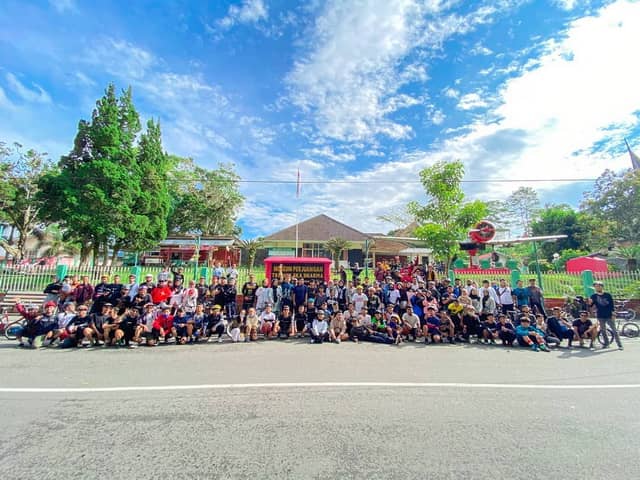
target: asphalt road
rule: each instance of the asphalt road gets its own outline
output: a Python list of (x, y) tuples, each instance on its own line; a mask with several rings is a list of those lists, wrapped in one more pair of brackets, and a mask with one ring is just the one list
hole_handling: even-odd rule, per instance
[[(48, 478), (62, 479), (85, 478), (440, 478), (592, 478), (627, 479), (640, 478), (638, 433), (640, 428), (640, 341), (627, 342), (625, 351), (558, 350), (549, 354), (481, 346), (428, 346), (408, 344), (398, 348), (371, 344), (308, 345), (298, 341), (265, 341), (256, 344), (177, 346), (123, 350), (56, 350), (22, 351), (0, 342), (0, 395), (3, 417), (0, 432), (0, 471), (3, 479)], [(79, 391), (26, 391), (22, 388), (83, 388)], [(304, 385), (250, 386), (286, 382)], [(380, 382), (381, 386), (364, 386), (360, 382)], [(164, 387), (157, 390), (139, 390), (138, 387)], [(252, 384), (241, 388), (229, 388), (238, 384)], [(175, 389), (189, 385), (196, 389)]]

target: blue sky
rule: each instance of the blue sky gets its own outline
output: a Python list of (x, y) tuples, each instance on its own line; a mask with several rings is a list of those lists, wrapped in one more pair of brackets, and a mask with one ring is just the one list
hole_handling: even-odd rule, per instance
[(440, 159), (460, 159), (465, 163), (468, 179), (486, 181), (464, 184), (469, 198), (501, 199), (521, 185), (535, 186), (543, 203), (566, 202), (577, 205), (589, 182), (499, 183), (491, 180), (596, 178), (605, 168), (622, 169), (631, 165), (622, 140), (625, 135), (636, 150), (640, 150), (640, 65), (636, 51), (640, 41), (640, 1), (545, 0), (444, 1), (430, 0), (309, 1), (261, 0), (213, 1), (171, 0), (159, 1), (3, 0), (0, 4), (0, 139), (47, 151), (55, 159), (70, 150), (79, 118), (87, 118), (109, 81), (121, 88), (133, 87), (134, 101), (143, 118), (160, 119), (166, 151), (193, 158), (204, 167), (232, 161), (242, 178), (250, 180), (295, 180), (298, 166), (304, 182), (300, 204), (295, 201), (295, 184), (241, 184), (247, 200), (239, 221), (246, 236), (266, 234), (295, 222), (296, 206), (302, 219), (322, 212), (367, 232), (384, 232), (394, 227), (377, 219), (379, 215), (397, 211), (410, 200), (424, 201), (424, 193), (417, 182), (419, 170)]

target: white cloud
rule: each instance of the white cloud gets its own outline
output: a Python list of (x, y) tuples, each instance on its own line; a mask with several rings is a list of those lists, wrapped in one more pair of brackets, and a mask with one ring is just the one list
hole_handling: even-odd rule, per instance
[(426, 81), (427, 75), (425, 67), (414, 63), (405, 68), (402, 61), (412, 52), (438, 49), (445, 40), (458, 33), (466, 33), (479, 24), (488, 22), (497, 9), (493, 7), (482, 7), (464, 17), (443, 12), (445, 6), (438, 1), (419, 2), (414, 0), (374, 0), (352, 4), (335, 0), (329, 3), (315, 25), (315, 29), (308, 42), (309, 52), (296, 61), (286, 80), (290, 88), (289, 100), (310, 116), (319, 136), (345, 141), (369, 141), (378, 135), (398, 140), (411, 137), (414, 130), (405, 122), (390, 119), (391, 115), (422, 101), (402, 93), (401, 89), (409, 83)]
[[(482, 119), (449, 131), (454, 135), (429, 151), (396, 155), (392, 161), (379, 163), (365, 170), (335, 177), (346, 182), (306, 186), (305, 198), (313, 198), (307, 205), (302, 219), (318, 213), (324, 213), (364, 231), (386, 231), (390, 226), (378, 221), (376, 217), (411, 200), (425, 201), (421, 184), (415, 183), (417, 171), (439, 160), (461, 159), (465, 164), (468, 178), (478, 179), (495, 178), (520, 179), (595, 178), (606, 168), (629, 168), (628, 154), (622, 148), (622, 137), (637, 125), (640, 106), (640, 91), (637, 87), (640, 66), (628, 57), (628, 46), (640, 44), (640, 3), (620, 0), (603, 8), (594, 15), (573, 21), (559, 40), (547, 43), (543, 53), (503, 83), (496, 93), (491, 92), (490, 102)], [(543, 204), (553, 198), (558, 188), (567, 184), (549, 181), (541, 183), (498, 183), (464, 184), (470, 198), (503, 198), (521, 185), (532, 186), (538, 190)], [(609, 153), (607, 148), (591, 153), (591, 148), (598, 142), (607, 142), (610, 148), (618, 147), (618, 153)], [(462, 96), (471, 104), (483, 101), (479, 92)], [(574, 187), (581, 192), (589, 187), (581, 182)], [(360, 201), (372, 198), (373, 189), (376, 201)]]
[(433, 124), (437, 125), (441, 125), (444, 121), (446, 119), (446, 115), (441, 111), (443, 110), (435, 109), (431, 115), (431, 120)]
[(89, 87), (93, 87), (96, 86), (96, 82), (93, 80), (87, 75), (81, 72), (75, 72), (74, 75), (75, 80), (78, 84)]
[(555, 0), (555, 2), (554, 3), (564, 10), (569, 11), (573, 10), (580, 2), (580, 0)]
[(457, 107), (462, 110), (470, 110), (474, 109), (487, 107), (488, 103), (482, 97), (479, 93), (474, 92), (472, 93), (466, 94), (460, 97)]
[(32, 89), (26, 86), (13, 74), (9, 72), (6, 75), (6, 79), (9, 86), (14, 92), (24, 100), (28, 102), (48, 104), (52, 102), (51, 98), (47, 92), (43, 88), (38, 85), (34, 84)]
[(493, 51), (485, 46), (479, 43), (478, 43), (468, 52), (472, 55), (478, 55), (485, 56), (492, 55)]
[(224, 29), (228, 29), (237, 24), (254, 24), (267, 19), (268, 17), (268, 9), (262, 0), (245, 0), (239, 5), (231, 5), (226, 16), (218, 21), (218, 26)]
[(74, 0), (49, 0), (49, 4), (59, 13), (73, 12), (77, 11), (77, 7)]
[(14, 108), (14, 106), (10, 100), (8, 99), (4, 90), (1, 86), (0, 89), (0, 108), (10, 109)]
[(159, 61), (152, 53), (145, 49), (126, 41), (112, 38), (104, 38), (92, 43), (91, 47), (84, 50), (82, 57), (78, 58), (79, 61), (100, 69), (111, 75), (128, 78), (135, 80), (143, 78)]
[(308, 149), (303, 150), (305, 154), (311, 157), (322, 157), (332, 162), (347, 162), (355, 160), (355, 154), (346, 152), (336, 153), (330, 146), (323, 146), (323, 147)]

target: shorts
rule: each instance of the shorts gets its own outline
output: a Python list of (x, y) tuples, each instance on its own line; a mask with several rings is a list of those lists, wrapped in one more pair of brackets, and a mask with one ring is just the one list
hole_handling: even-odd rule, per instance
[(428, 330), (428, 334), (431, 335), (441, 335), (441, 333), (439, 329), (437, 328), (429, 328)]
[(187, 326), (181, 327), (176, 326), (176, 333), (178, 337), (186, 337), (187, 335)]
[(302, 332), (306, 325), (307, 324), (303, 321), (305, 320), (296, 320), (296, 329), (298, 332)]
[(287, 333), (289, 330), (291, 326), (291, 322), (289, 321), (281, 321), (280, 324), (280, 328), (282, 332)]
[(423, 327), (427, 325), (427, 323), (426, 319), (420, 319), (420, 327)]
[(263, 335), (267, 335), (271, 333), (273, 330), (273, 326), (272, 322), (266, 322), (261, 326), (260, 330)]

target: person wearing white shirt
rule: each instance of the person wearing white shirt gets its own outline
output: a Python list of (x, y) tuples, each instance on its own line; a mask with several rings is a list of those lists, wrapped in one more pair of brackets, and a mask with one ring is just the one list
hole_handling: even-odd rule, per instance
[(367, 306), (368, 297), (363, 293), (363, 287), (359, 285), (356, 289), (356, 293), (350, 298), (355, 307), (355, 310), (358, 312), (362, 310), (362, 308)]
[(329, 326), (325, 318), (325, 312), (322, 310), (318, 310), (316, 313), (316, 319), (312, 322), (311, 337), (310, 343), (316, 343), (321, 344), (329, 339), (328, 330)]
[(270, 303), (267, 303), (263, 312), (259, 315), (260, 321), (260, 330), (265, 338), (274, 338), (277, 336), (278, 330), (275, 313), (272, 311), (272, 307)]
[(274, 305), (273, 290), (269, 285), (268, 280), (265, 279), (262, 284), (263, 285), (256, 290), (256, 311), (260, 314), (265, 308), (267, 304)]
[(487, 290), (489, 291), (489, 295), (491, 299), (495, 302), (496, 306), (500, 305), (500, 300), (496, 291), (494, 288), (490, 287), (490, 284), (488, 280), (484, 280), (482, 283), (482, 287), (480, 287), (478, 291), (480, 297), (481, 299), (484, 295), (484, 291)]
[(499, 304), (501, 305), (502, 313), (509, 316), (509, 312), (514, 311), (514, 297), (513, 293), (511, 289), (507, 284), (505, 279), (500, 279), (497, 294), (498, 294)]

